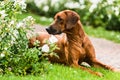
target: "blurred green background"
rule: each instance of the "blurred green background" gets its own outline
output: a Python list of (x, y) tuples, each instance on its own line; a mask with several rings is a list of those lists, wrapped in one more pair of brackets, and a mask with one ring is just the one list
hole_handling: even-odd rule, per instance
[(37, 14), (41, 16), (52, 17), (58, 12), (62, 10), (69, 9), (76, 11), (80, 16), (81, 18), (81, 23), (82, 21), (83, 25), (88, 26), (92, 26), (96, 28), (97, 27), (102, 27), (108, 30), (111, 30), (120, 31), (120, 0), (28, 0), (26, 1), (27, 3), (27, 11), (32, 13)]

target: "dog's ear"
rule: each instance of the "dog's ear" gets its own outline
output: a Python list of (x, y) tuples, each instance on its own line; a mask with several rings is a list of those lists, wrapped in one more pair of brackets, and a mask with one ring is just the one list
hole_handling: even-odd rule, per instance
[(78, 21), (80, 18), (78, 14), (72, 11), (68, 11), (64, 13), (67, 15), (66, 22), (66, 28), (69, 29), (70, 29), (75, 26), (75, 25)]

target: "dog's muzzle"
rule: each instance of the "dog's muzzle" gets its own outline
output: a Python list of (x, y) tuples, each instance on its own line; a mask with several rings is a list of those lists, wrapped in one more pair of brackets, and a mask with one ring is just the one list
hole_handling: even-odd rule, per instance
[(45, 29), (47, 30), (46, 31), (50, 34), (54, 34), (58, 31), (52, 28), (53, 27), (49, 27)]
[(48, 27), (47, 29), (46, 27), (46, 31), (50, 34), (54, 34), (53, 35), (57, 34), (61, 34), (61, 31), (56, 31), (58, 30), (51, 28), (53, 27)]

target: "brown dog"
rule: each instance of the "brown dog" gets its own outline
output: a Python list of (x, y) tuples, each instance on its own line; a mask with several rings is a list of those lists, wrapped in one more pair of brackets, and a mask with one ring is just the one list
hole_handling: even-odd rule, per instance
[[(93, 74), (100, 76), (102, 76), (102, 74), (98, 72), (95, 72), (91, 70), (80, 65), (83, 61), (88, 63), (90, 65), (96, 67), (100, 67), (113, 71), (119, 71), (119, 70), (112, 67), (104, 64), (100, 62), (96, 59), (95, 52), (93, 45), (92, 46), (91, 42), (88, 37), (83, 30), (79, 15), (75, 12), (70, 10), (66, 10), (59, 12), (55, 15), (54, 20), (54, 22), (49, 26), (51, 27), (46, 28), (46, 29), (48, 33), (44, 32), (40, 33), (40, 35), (36, 37), (30, 39), (31, 44), (33, 44), (35, 40), (38, 40), (44, 43), (44, 40), (48, 39), (50, 36), (49, 34), (57, 35), (55, 36), (59, 39), (58, 40), (57, 44), (60, 49), (61, 50), (56, 50), (54, 51), (58, 53), (59, 58), (52, 56), (54, 57), (49, 57), (49, 60), (52, 62), (62, 63), (70, 66), (79, 68), (87, 71)], [(63, 33), (64, 34), (62, 34), (59, 33)], [(60, 35), (59, 35), (57, 34), (61, 34)]]

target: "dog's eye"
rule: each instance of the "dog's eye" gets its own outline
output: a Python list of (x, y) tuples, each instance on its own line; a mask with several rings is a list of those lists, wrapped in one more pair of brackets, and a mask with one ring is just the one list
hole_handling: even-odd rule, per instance
[(62, 21), (64, 19), (58, 18), (58, 21)]
[(58, 22), (60, 22), (64, 20), (58, 16), (57, 19)]

